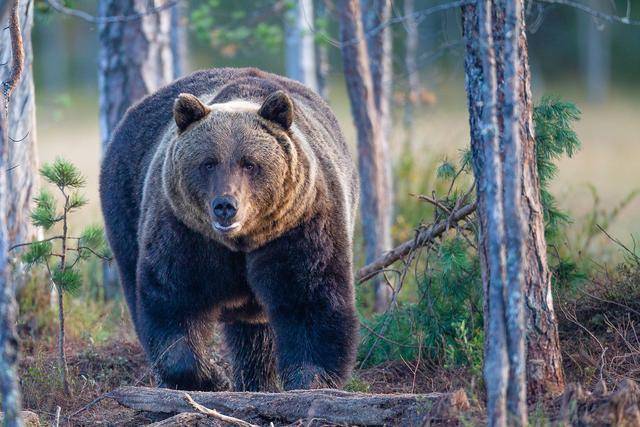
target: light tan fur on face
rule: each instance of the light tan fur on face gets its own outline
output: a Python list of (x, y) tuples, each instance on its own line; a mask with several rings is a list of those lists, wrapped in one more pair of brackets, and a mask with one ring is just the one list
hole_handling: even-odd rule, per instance
[[(258, 116), (259, 104), (250, 101), (235, 100), (227, 102), (207, 105), (212, 113), (179, 135), (174, 126), (169, 128), (165, 141), (167, 147), (162, 166), (163, 188), (175, 214), (191, 228), (223, 244), (233, 250), (251, 251), (263, 245), (299, 224), (304, 218), (314, 214), (319, 183), (317, 179), (317, 162), (303, 133), (294, 125), (288, 131)], [(259, 146), (246, 148), (264, 147), (260, 159), (264, 168), (278, 166), (278, 170), (273, 172), (257, 185), (245, 189), (248, 195), (247, 200), (242, 201), (246, 214), (241, 228), (237, 233), (226, 235), (213, 230), (209, 200), (192, 193), (186, 184), (186, 173), (200, 162), (209, 145), (212, 149), (233, 150), (236, 144), (256, 144), (261, 141)]]

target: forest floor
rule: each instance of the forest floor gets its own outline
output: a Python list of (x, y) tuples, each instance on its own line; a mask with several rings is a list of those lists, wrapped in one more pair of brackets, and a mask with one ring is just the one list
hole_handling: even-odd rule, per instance
[[(640, 268), (621, 267), (622, 270), (610, 271), (593, 280), (576, 295), (557, 298), (556, 303), (568, 390), (564, 396), (547, 399), (530, 406), (531, 425), (640, 425), (640, 390), (626, 379), (640, 382)], [(119, 330), (104, 341), (96, 343), (86, 337), (71, 335), (67, 347), (71, 396), (64, 396), (56, 370), (55, 347), (52, 341), (39, 338), (37, 321), (26, 314), (21, 315), (20, 328), (23, 355), (20, 366), (25, 408), (36, 413), (47, 426), (55, 416), (57, 406), (61, 407), (63, 425), (142, 425), (155, 421), (145, 414), (124, 408), (107, 398), (91, 406), (92, 401), (122, 385), (154, 386), (149, 366), (125, 316)], [(444, 423), (450, 425), (483, 425), (483, 388), (481, 376), (465, 367), (444, 368), (442, 362), (431, 360), (400, 361), (355, 370), (354, 378), (347, 386), (347, 390), (374, 393), (419, 393), (465, 391), (471, 404), (470, 410)], [(625, 388), (622, 398), (615, 392)]]

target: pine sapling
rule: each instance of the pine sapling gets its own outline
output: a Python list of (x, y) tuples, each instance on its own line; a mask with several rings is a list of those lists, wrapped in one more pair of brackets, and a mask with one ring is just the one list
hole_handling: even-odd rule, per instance
[[(43, 188), (35, 199), (35, 206), (31, 213), (31, 220), (34, 226), (43, 228), (47, 232), (57, 230), (52, 236), (42, 240), (16, 245), (12, 249), (23, 246), (28, 248), (21, 258), (30, 267), (38, 265), (43, 267), (57, 293), (58, 317), (58, 366), (65, 394), (69, 394), (69, 386), (67, 378), (67, 365), (65, 351), (65, 338), (64, 293), (72, 294), (80, 288), (82, 279), (79, 269), (80, 263), (92, 257), (103, 259), (110, 259), (102, 228), (98, 226), (88, 226), (78, 237), (70, 236), (70, 214), (76, 211), (86, 204), (87, 200), (79, 191), (84, 187), (86, 180), (79, 170), (71, 163), (58, 157), (52, 164), (45, 164), (40, 170), (41, 176), (58, 190), (59, 200), (47, 189)], [(62, 202), (62, 208), (58, 209), (58, 201)]]

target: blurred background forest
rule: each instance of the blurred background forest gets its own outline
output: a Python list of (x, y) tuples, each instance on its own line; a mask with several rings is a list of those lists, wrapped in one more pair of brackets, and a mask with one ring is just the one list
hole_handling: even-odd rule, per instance
[[(571, 210), (577, 221), (591, 212), (596, 196), (601, 208), (614, 207), (640, 186), (640, 174), (633, 160), (640, 154), (640, 36), (637, 27), (601, 22), (586, 14), (567, 6), (530, 2), (528, 15), (530, 60), (534, 100), (548, 94), (575, 103), (582, 112), (582, 119), (574, 125), (583, 147), (572, 159), (564, 159), (552, 187), (562, 207)], [(34, 53), (34, 75), (37, 95), (39, 159), (44, 162), (61, 155), (76, 163), (87, 176), (91, 214), (78, 220), (92, 222), (99, 218), (97, 179), (100, 151), (98, 120), (97, 64), (98, 38), (96, 25), (49, 10), (43, 1), (37, 9), (33, 35)], [(416, 136), (411, 145), (416, 177), (423, 176), (444, 158), (458, 159), (460, 150), (468, 144), (468, 125), (463, 66), (464, 50), (461, 34), (459, 10), (452, 10), (427, 17), (419, 25), (418, 66), (426, 104), (415, 116)], [(185, 73), (202, 68), (230, 66), (255, 66), (274, 73), (286, 74), (283, 13), (273, 13), (270, 2), (199, 0), (190, 2), (182, 22), (188, 36), (188, 56)], [(329, 10), (326, 17), (316, 19), (316, 40), (327, 47), (329, 63), (329, 100), (350, 142), (356, 144), (346, 93), (339, 48), (331, 42), (338, 39), (337, 19)], [(402, 23), (393, 24), (394, 100), (394, 119), (392, 152), (397, 164), (403, 150), (403, 101), (409, 93), (404, 57), (405, 28)], [(640, 210), (640, 199), (636, 198), (612, 225), (612, 233), (629, 243), (631, 234), (640, 232), (640, 224), (632, 212)], [(610, 13), (625, 13), (626, 3), (594, 2), (597, 9)], [(95, 14), (97, 2), (78, 0), (72, 6)], [(396, 221), (404, 231), (421, 219), (399, 217)], [(414, 8), (421, 11), (437, 2), (417, 0)], [(632, 11), (640, 7), (640, 1), (630, 1)], [(395, 5), (394, 15), (403, 15), (400, 6)]]

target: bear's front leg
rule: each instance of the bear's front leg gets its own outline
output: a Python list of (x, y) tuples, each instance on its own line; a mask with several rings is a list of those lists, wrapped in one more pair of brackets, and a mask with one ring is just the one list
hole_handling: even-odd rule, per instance
[(358, 322), (355, 310), (350, 242), (345, 231), (338, 227), (332, 230), (327, 219), (317, 218), (294, 229), (247, 256), (248, 279), (251, 287), (265, 309), (275, 336), (278, 371), (285, 390), (333, 387), (341, 387), (349, 377), (355, 360), (358, 330)]
[(161, 387), (184, 390), (215, 391), (227, 390), (231, 387), (222, 370), (210, 362), (206, 351), (211, 335), (211, 319), (204, 313), (198, 313), (197, 308), (177, 294), (167, 294), (163, 285), (158, 282), (150, 268), (143, 266), (138, 274), (139, 287), (138, 294), (137, 332)]

